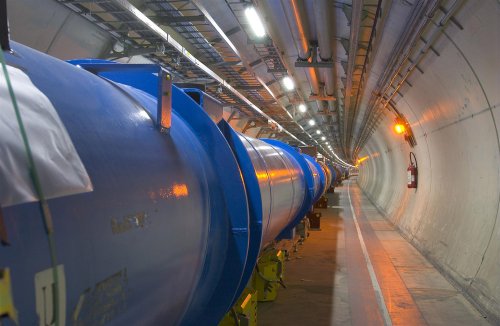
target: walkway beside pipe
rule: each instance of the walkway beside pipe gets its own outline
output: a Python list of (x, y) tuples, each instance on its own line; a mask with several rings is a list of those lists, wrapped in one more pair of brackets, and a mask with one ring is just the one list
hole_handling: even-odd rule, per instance
[(344, 186), (336, 189), (334, 194), (329, 194), (329, 208), (322, 210), (321, 231), (310, 231), (311, 235), (297, 253), (291, 254), (291, 260), (285, 265), (287, 289), (281, 289), (275, 302), (258, 304), (258, 325), (385, 325), (480, 325), (489, 325), (475, 308), (410, 244), (401, 236), (395, 227), (382, 217), (376, 209), (362, 193), (355, 181), (345, 181)]

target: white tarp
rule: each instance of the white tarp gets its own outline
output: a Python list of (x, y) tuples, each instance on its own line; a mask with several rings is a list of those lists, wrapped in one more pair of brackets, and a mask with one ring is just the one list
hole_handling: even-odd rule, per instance
[[(68, 134), (55, 109), (47, 97), (34, 85), (26, 74), (18, 68), (7, 66), (10, 78), (28, 137), (44, 194), (47, 199), (92, 191), (92, 183)], [(26, 153), (3, 71), (0, 68), (0, 205), (4, 207), (38, 200), (29, 173)]]

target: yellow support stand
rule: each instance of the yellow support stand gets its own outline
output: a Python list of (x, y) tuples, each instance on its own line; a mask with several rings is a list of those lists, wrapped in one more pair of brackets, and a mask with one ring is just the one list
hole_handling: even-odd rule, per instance
[(15, 309), (12, 296), (11, 285), (10, 268), (6, 268), (4, 269), (0, 269), (0, 316), (7, 316), (17, 324), (18, 324), (18, 318), (16, 309)]
[(310, 222), (308, 218), (303, 218), (299, 224), (295, 227), (295, 229), (300, 238), (299, 241), (299, 243), (303, 243), (309, 236), (310, 224)]
[(257, 293), (254, 289), (246, 288), (236, 303), (231, 310), (227, 313), (219, 324), (219, 326), (257, 326)]
[(280, 285), (285, 287), (283, 283), (284, 268), (285, 252), (274, 248), (269, 248), (263, 252), (258, 261), (250, 282), (236, 303), (220, 322), (218, 326), (257, 326), (257, 302), (270, 301), (274, 301), (277, 296), (277, 292)]
[(284, 270), (284, 265), (285, 255), (283, 251), (272, 248), (272, 249), (265, 251), (258, 260), (256, 268), (252, 277), (253, 288), (257, 291), (257, 297), (259, 302), (272, 301), (276, 299), (279, 286), (285, 287), (283, 282)]

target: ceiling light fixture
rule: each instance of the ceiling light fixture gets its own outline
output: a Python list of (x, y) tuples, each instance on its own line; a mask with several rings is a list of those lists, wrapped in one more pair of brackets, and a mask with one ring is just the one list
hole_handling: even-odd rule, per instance
[(294, 89), (295, 87), (294, 82), (291, 77), (287, 76), (285, 76), (282, 80), (284, 86), (286, 90), (290, 91)]
[(323, 136), (322, 135), (321, 140), (325, 141), (323, 140), (326, 140), (326, 138), (327, 137)]
[(305, 104), (300, 104), (298, 107), (299, 112), (304, 113), (307, 111), (307, 108)]
[(258, 38), (263, 38), (266, 34), (264, 26), (255, 8), (251, 6), (250, 6), (245, 9), (245, 14), (248, 22), (250, 26), (251, 26), (254, 33)]
[(314, 119), (310, 119), (308, 122), (310, 126), (314, 126), (316, 123)]
[(321, 134), (321, 132), (318, 128), (318, 130), (316, 130), (316, 134), (319, 134), (317, 135)]

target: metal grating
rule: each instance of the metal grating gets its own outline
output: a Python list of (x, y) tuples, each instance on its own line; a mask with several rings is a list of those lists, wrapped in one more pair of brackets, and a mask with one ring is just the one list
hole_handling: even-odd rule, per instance
[[(176, 1), (156, 0), (145, 1), (140, 11), (157, 25), (164, 27), (160, 32), (151, 28), (129, 10), (124, 9), (125, 4), (130, 5), (124, 0), (56, 0), (93, 23), (110, 34), (116, 41), (124, 45), (123, 53), (110, 51), (109, 59), (140, 54), (161, 65), (170, 71), (179, 82), (204, 83), (207, 93), (222, 101), (226, 106), (231, 106), (243, 116), (261, 121), (259, 135), (267, 134), (295, 144), (303, 144), (315, 141), (285, 107), (279, 103), (278, 98), (286, 97), (289, 103), (303, 101), (299, 91), (287, 92), (276, 97), (267, 85), (278, 82), (287, 74), (286, 67), (278, 49), (269, 38), (266, 42), (253, 42), (253, 48), (267, 68), (272, 80), (265, 82), (254, 75), (250, 65), (243, 63), (231, 43), (226, 42), (217, 29), (205, 16), (195, 0), (180, 0)], [(176, 32), (188, 42), (196, 57), (194, 61), (182, 46), (173, 43), (160, 36), (165, 27)], [(237, 19), (240, 25), (235, 31), (242, 30), (249, 34), (243, 19), (244, 6), (250, 2), (233, 1), (225, 0), (228, 6)], [(213, 74), (208, 73), (202, 66), (208, 67)], [(283, 132), (278, 131), (283, 126)]]

